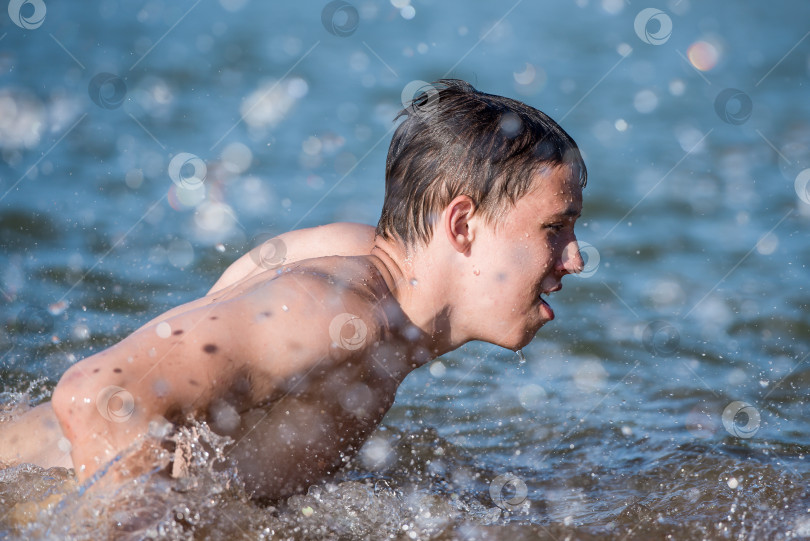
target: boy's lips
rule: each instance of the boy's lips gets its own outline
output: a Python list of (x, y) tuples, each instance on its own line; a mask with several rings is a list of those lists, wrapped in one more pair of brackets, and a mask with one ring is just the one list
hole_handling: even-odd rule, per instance
[(543, 291), (543, 293), (548, 294), (558, 291), (562, 289), (562, 285), (563, 284), (559, 283), (555, 286), (547, 290)]
[(541, 304), (541, 309), (545, 312), (545, 316), (549, 321), (554, 319), (554, 312), (550, 305), (542, 297), (539, 297)]
[(554, 311), (546, 300), (542, 295), (547, 295), (552, 292), (559, 291), (562, 287), (561, 283), (551, 288), (542, 291), (538, 296), (542, 308), (545, 313), (546, 318), (550, 321), (554, 319)]

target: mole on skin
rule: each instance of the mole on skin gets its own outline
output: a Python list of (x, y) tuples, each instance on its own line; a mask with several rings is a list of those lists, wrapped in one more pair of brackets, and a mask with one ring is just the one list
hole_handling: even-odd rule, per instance
[(212, 354), (216, 352), (218, 348), (215, 344), (205, 344), (202, 349), (207, 353)]

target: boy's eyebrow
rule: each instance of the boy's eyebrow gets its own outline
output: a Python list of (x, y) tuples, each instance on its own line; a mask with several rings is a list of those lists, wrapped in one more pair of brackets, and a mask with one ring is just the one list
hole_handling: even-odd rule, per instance
[(578, 219), (581, 215), (581, 211), (573, 207), (569, 207), (561, 212), (556, 213), (551, 216), (552, 218), (561, 217)]

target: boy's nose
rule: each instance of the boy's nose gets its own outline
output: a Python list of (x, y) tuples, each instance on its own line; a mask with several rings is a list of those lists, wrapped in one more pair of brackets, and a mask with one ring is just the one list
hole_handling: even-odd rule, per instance
[(576, 274), (582, 272), (584, 269), (584, 263), (580, 253), (579, 246), (575, 238), (565, 246), (562, 252), (562, 255), (558, 263), (558, 270), (566, 274)]

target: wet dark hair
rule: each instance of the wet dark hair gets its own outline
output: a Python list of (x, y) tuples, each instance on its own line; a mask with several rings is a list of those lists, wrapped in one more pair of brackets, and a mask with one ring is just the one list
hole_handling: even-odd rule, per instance
[(393, 134), (386, 162), (385, 195), (381, 216), (375, 233), (388, 240), (397, 238), (410, 247), (419, 242), (428, 244), (434, 224), (447, 204), (459, 195), (469, 195), (487, 223), (495, 223), (511, 209), (517, 201), (531, 190), (534, 175), (546, 168), (567, 166), (583, 188), (587, 180), (587, 170), (576, 143), (555, 121), (540, 111), (517, 100), (480, 92), (464, 80), (442, 79), (424, 87), (408, 106), (397, 114), (394, 121), (406, 117)]

